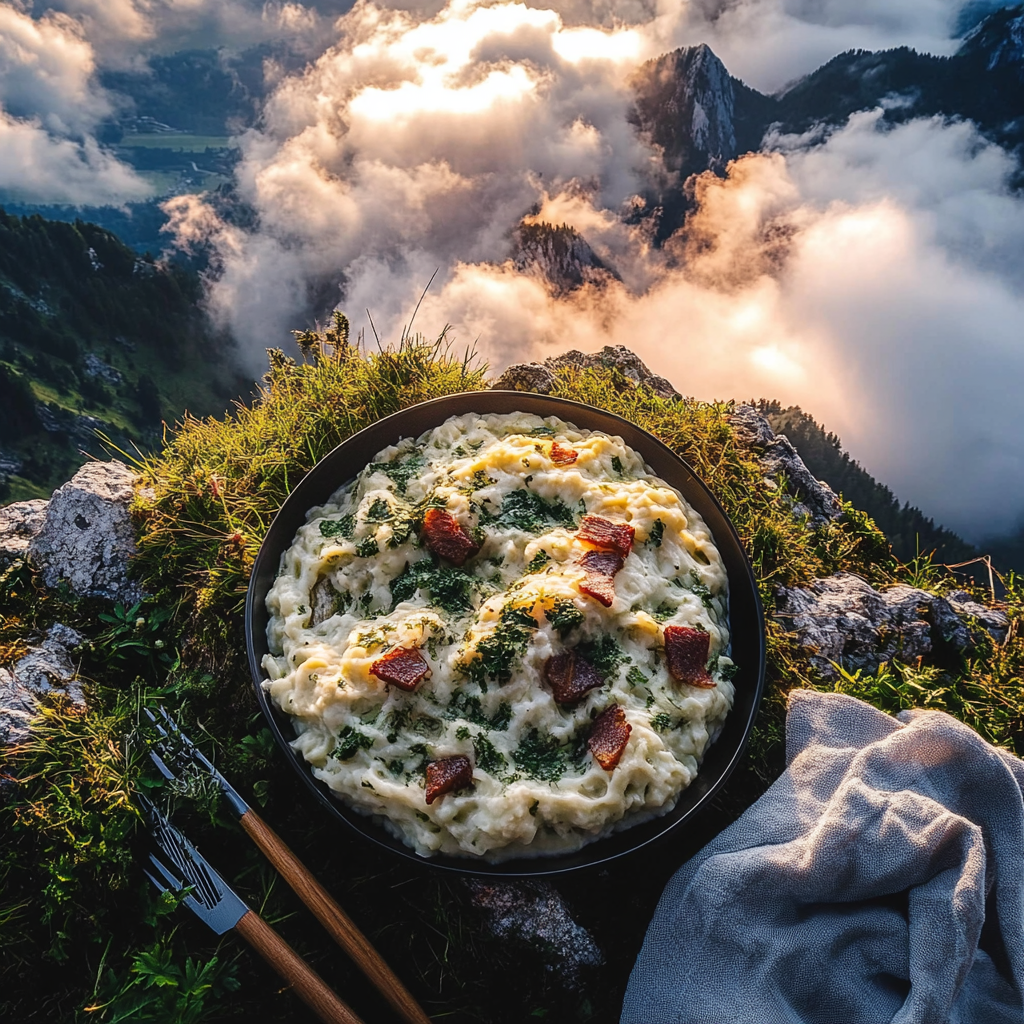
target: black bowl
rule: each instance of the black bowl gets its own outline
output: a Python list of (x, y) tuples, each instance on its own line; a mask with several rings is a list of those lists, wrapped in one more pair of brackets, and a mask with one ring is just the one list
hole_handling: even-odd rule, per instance
[[(483, 391), (451, 395), (419, 404), (381, 420), (349, 438), (317, 463), (289, 495), (267, 532), (254, 565), (246, 600), (246, 632), (249, 660), (257, 699), (287, 760), (326, 809), (368, 839), (418, 863), (472, 875), (516, 877), (548, 875), (591, 866), (634, 851), (673, 830), (705, 808), (735, 768), (747, 743), (762, 695), (765, 671), (765, 637), (763, 613), (752, 570), (736, 531), (713, 495), (687, 464), (659, 440), (616, 415), (575, 402), (520, 392)], [(268, 653), (266, 596), (277, 574), (282, 554), (290, 546), (309, 509), (324, 504), (339, 487), (354, 478), (381, 450), (405, 437), (417, 437), (451, 417), (473, 412), (504, 414), (518, 412), (557, 417), (582, 428), (619, 436), (662, 478), (678, 490), (707, 523), (723, 560), (729, 580), (732, 657), (740, 669), (734, 681), (737, 697), (720, 736), (708, 751), (695, 781), (683, 791), (674, 809), (665, 815), (594, 842), (573, 853), (512, 860), (493, 865), (450, 855), (422, 858), (369, 817), (356, 812), (338, 800), (327, 785), (315, 778), (305, 760), (288, 745), (295, 735), (289, 717), (274, 706), (261, 686), (263, 656)]]

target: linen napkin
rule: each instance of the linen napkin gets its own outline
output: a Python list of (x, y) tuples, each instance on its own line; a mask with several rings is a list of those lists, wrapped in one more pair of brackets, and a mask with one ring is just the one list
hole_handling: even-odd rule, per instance
[(791, 695), (786, 730), (787, 770), (762, 798), (674, 875), (662, 896), (628, 984), (620, 1024), (992, 1024), (1024, 1024), (1024, 762), (986, 743), (973, 730), (939, 711), (912, 711), (894, 718), (846, 695), (797, 691)]

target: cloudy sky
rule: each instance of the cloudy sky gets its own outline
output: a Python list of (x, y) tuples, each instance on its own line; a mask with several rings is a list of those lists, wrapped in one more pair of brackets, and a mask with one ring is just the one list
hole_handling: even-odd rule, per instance
[[(655, 156), (628, 125), (629, 76), (639, 63), (677, 46), (707, 41), (733, 74), (764, 91), (777, 90), (845, 49), (909, 45), (935, 54), (952, 54), (962, 4), (951, 0), (491, 0), (339, 4), (253, 3), (246, 0), (63, 0), (57, 3), (0, 3), (0, 187), (44, 202), (117, 203), (146, 196), (146, 184), (94, 141), (95, 128), (124, 102), (97, 85), (98, 67), (142, 67), (149, 55), (191, 45), (241, 45), (285, 37), (310, 58), (306, 69), (280, 81), (258, 126), (240, 137), (239, 193), (259, 215), (252, 230), (224, 224), (203, 196), (179, 197), (167, 206), (179, 245), (201, 240), (215, 249), (219, 275), (210, 288), (210, 308), (232, 328), (253, 374), (261, 372), (266, 346), (284, 344), (289, 328), (305, 326), (311, 290), (327, 287), (359, 327), (368, 308), (383, 338), (398, 335), (431, 275), (438, 272), (416, 324), (428, 334), (450, 323), (457, 342), (475, 347), (495, 367), (568, 349), (625, 343), (688, 394), (709, 398), (765, 396), (800, 405), (826, 424), (876, 477), (947, 525), (973, 538), (1013, 528), (1024, 512), (1024, 408), (1015, 395), (1024, 374), (1024, 203), (1007, 185), (1014, 162), (967, 124), (920, 119), (883, 131), (878, 110), (859, 113), (833, 133), (769, 138), (762, 151), (736, 160), (724, 178), (700, 181), (697, 211), (680, 236), (661, 249), (621, 216), (648, 179)], [(516, 272), (509, 261), (512, 228), (534, 210), (537, 219), (574, 225), (622, 277), (605, 288), (556, 296), (542, 279)]]

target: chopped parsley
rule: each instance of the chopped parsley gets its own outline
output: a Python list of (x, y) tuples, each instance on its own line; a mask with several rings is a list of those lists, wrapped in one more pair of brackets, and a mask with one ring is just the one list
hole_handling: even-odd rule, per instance
[(526, 489), (520, 489), (509, 493), (504, 497), (498, 519), (502, 525), (532, 533), (541, 533), (552, 523), (575, 529), (576, 519), (572, 509), (559, 499), (549, 502), (536, 493)]
[(371, 557), (379, 553), (379, 547), (375, 536), (370, 535), (359, 542), (356, 546), (355, 552), (357, 556), (366, 558)]
[(476, 764), (480, 769), (492, 775), (500, 775), (506, 767), (506, 760), (485, 735), (477, 735), (473, 741)]
[(638, 667), (632, 666), (627, 673), (626, 680), (629, 685), (634, 688), (645, 685), (649, 683), (649, 679)]
[(378, 497), (371, 504), (364, 517), (366, 522), (371, 523), (380, 523), (392, 520), (394, 513), (390, 504), (385, 498)]
[(399, 494), (406, 494), (408, 482), (426, 465), (426, 461), (422, 454), (415, 453), (401, 461), (382, 463), (372, 463), (368, 468), (370, 472), (381, 471), (390, 478), (395, 485)]
[(339, 741), (331, 756), (338, 760), (347, 760), (354, 756), (359, 750), (371, 748), (374, 742), (374, 737), (359, 731), (350, 726), (346, 726), (341, 731), (338, 738)]
[(651, 725), (657, 732), (664, 732), (671, 728), (673, 724), (671, 717), (663, 712), (655, 715), (651, 718)]
[(611, 460), (611, 465), (614, 472), (621, 477), (624, 471), (620, 456), (613, 456)]
[(461, 719), (476, 725), (498, 731), (505, 731), (510, 723), (512, 715), (511, 703), (504, 701), (500, 702), (495, 714), (490, 718), (484, 713), (479, 696), (467, 694), (462, 691), (457, 691), (444, 713), (451, 720)]
[(613, 637), (609, 634), (603, 634), (599, 639), (584, 641), (578, 645), (578, 649), (585, 659), (590, 662), (600, 675), (606, 679), (614, 674), (619, 665), (630, 660)]
[(551, 609), (546, 612), (547, 620), (563, 639), (572, 629), (582, 624), (585, 618), (584, 614), (580, 611), (570, 599), (558, 599), (553, 604)]
[(552, 782), (557, 781), (563, 776), (567, 767), (567, 752), (553, 737), (541, 735), (536, 729), (530, 729), (512, 754), (516, 767), (524, 774), (535, 779)]
[(328, 538), (338, 536), (348, 540), (352, 540), (355, 524), (355, 515), (346, 515), (336, 520), (322, 520), (319, 525), (320, 532), (323, 537)]
[(541, 549), (526, 566), (526, 573), (532, 573), (537, 572), (544, 568), (551, 560), (550, 555)]
[(465, 725), (457, 728), (455, 735), (457, 740), (462, 741), (469, 739), (472, 734), (469, 728)]
[(678, 607), (668, 602), (664, 602), (652, 611), (652, 617), (659, 622), (664, 622), (676, 613)]
[(514, 663), (525, 652), (531, 636), (531, 631), (539, 625), (526, 609), (507, 606), (503, 609), (499, 623), (491, 634), (479, 641), (473, 653), (479, 655), (463, 666), (471, 679), (483, 685), (491, 678), (502, 685), (510, 680)]
[(460, 568), (440, 566), (436, 559), (428, 558), (408, 565), (390, 583), (393, 607), (404, 601), (411, 600), (419, 589), (428, 591), (433, 602), (450, 615), (471, 608), (470, 595), (473, 588), (479, 585), (480, 581)]
[(702, 581), (700, 575), (694, 570), (690, 571), (691, 584), (689, 588), (694, 594), (700, 598), (705, 608), (713, 610), (711, 590)]
[(659, 518), (654, 521), (650, 528), (647, 541), (650, 544), (659, 548), (662, 542), (665, 530), (665, 522)]

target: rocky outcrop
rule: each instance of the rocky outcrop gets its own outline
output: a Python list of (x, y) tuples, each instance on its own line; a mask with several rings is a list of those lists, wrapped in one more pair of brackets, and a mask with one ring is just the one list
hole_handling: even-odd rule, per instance
[(91, 462), (82, 467), (70, 481), (55, 491), (47, 507), (43, 527), (29, 543), (29, 557), (40, 569), (45, 584), (51, 588), (65, 582), (76, 595), (101, 597), (133, 603), (140, 595), (137, 585), (128, 579), (128, 559), (135, 553), (134, 535), (128, 509), (133, 498), (133, 474), (125, 464), (115, 462)]
[(797, 638), (798, 645), (808, 653), (810, 662), (826, 679), (839, 676), (834, 663), (849, 671), (876, 671), (880, 663), (896, 658), (906, 663), (932, 654), (945, 646), (967, 651), (977, 645), (980, 636), (960, 614), (971, 616), (999, 643), (1005, 638), (1008, 622), (1004, 614), (976, 603), (960, 591), (951, 600), (902, 584), (880, 591), (858, 577), (848, 573), (840, 573), (799, 588), (779, 588), (777, 595), (777, 616)]
[(510, 365), (491, 386), (496, 389), (526, 391), (542, 394), (550, 394), (556, 383), (556, 372), (561, 369), (611, 368), (618, 371), (635, 384), (646, 388), (660, 397), (667, 399), (680, 399), (680, 395), (668, 380), (650, 370), (639, 356), (624, 346), (606, 346), (599, 352), (586, 354), (577, 350), (571, 350), (561, 355), (549, 358), (542, 363), (519, 363)]
[(793, 514), (807, 516), (812, 525), (821, 526), (842, 516), (842, 508), (838, 497), (827, 484), (814, 478), (792, 444), (785, 435), (776, 435), (766, 419), (753, 405), (740, 405), (730, 414), (730, 423), (739, 438), (758, 454), (759, 461), (769, 483), (774, 487), (784, 482), (793, 499)]
[(568, 225), (555, 226), (547, 223), (524, 224), (513, 233), (513, 264), (519, 272), (536, 274), (549, 284), (556, 294), (562, 295), (588, 284), (600, 285), (619, 276), (598, 257), (584, 237)]
[(6, 566), (15, 559), (27, 557), (30, 544), (43, 528), (48, 503), (40, 498), (27, 501), (17, 502), (0, 508), (0, 567)]
[(538, 393), (544, 395), (550, 394), (555, 385), (555, 375), (546, 367), (539, 363), (518, 363), (510, 366), (493, 382), (492, 387), (497, 390), (509, 390)]
[(608, 368), (617, 370), (634, 383), (646, 388), (663, 399), (677, 399), (681, 397), (669, 380), (650, 370), (639, 356), (622, 345), (604, 347), (600, 352), (586, 354), (576, 350), (571, 350), (561, 355), (546, 359), (543, 364), (553, 371), (569, 367), (581, 369), (592, 368)]
[(45, 695), (61, 695), (76, 706), (85, 707), (85, 701), (80, 682), (77, 677), (73, 649), (83, 641), (81, 635), (69, 627), (59, 623), (51, 626), (42, 641), (33, 647), (11, 667), (0, 669), (0, 745), (9, 745), (23, 742), (30, 736), (30, 724), (38, 709), (40, 699)]
[(578, 991), (582, 986), (584, 972), (604, 964), (604, 956), (589, 932), (574, 920), (565, 901), (555, 888), (548, 883), (514, 882), (493, 882), (473, 879), (466, 882), (472, 902), (485, 915), (489, 929), (493, 935), (504, 942), (516, 943), (532, 949), (539, 954), (546, 970), (556, 972), (567, 987)]

